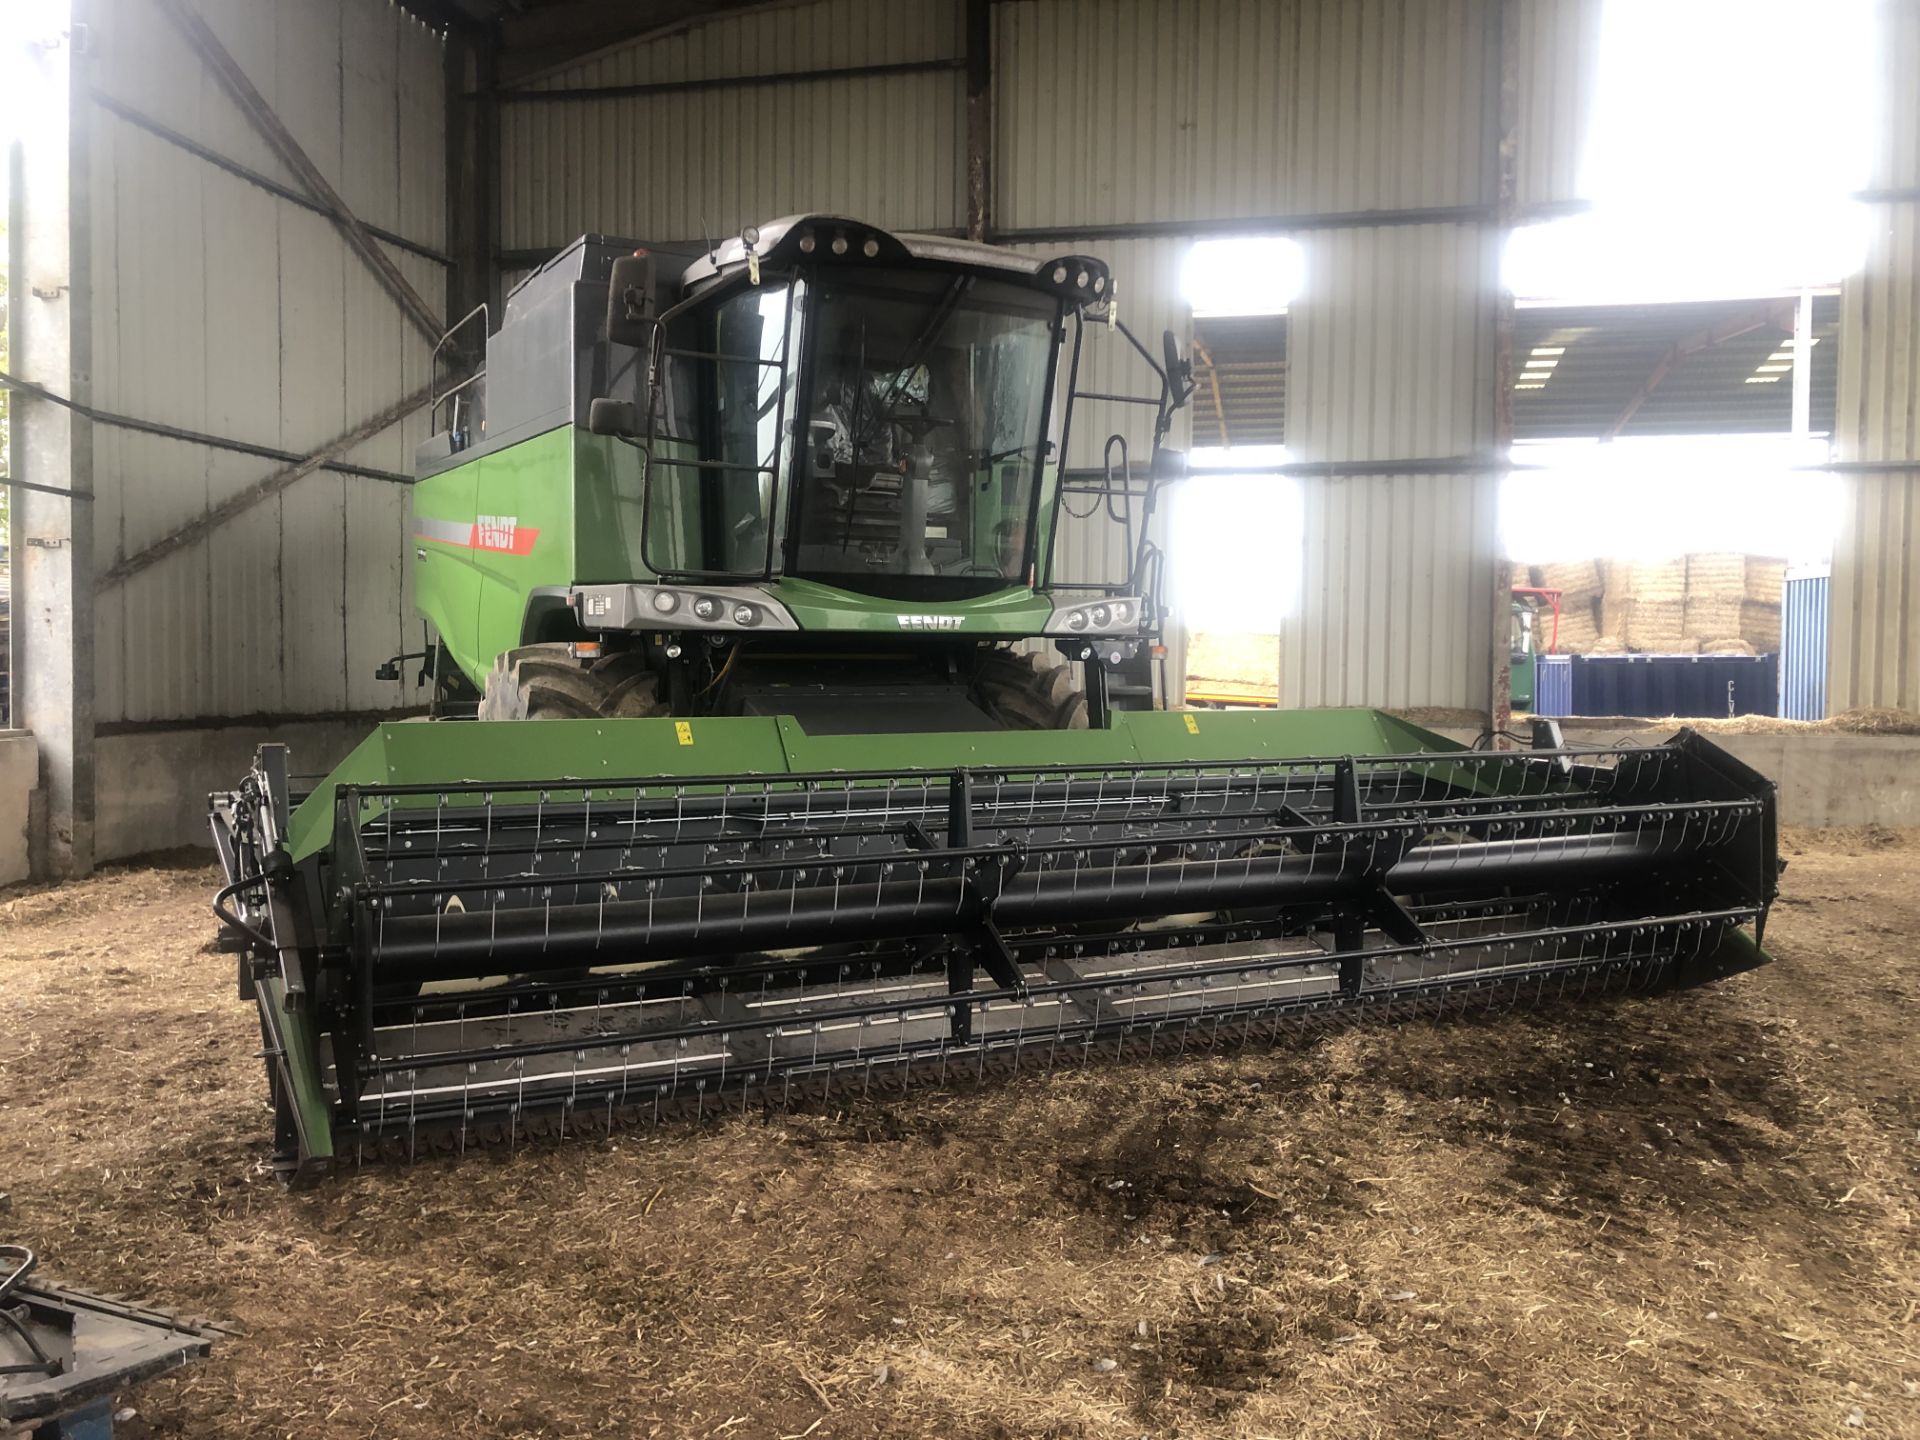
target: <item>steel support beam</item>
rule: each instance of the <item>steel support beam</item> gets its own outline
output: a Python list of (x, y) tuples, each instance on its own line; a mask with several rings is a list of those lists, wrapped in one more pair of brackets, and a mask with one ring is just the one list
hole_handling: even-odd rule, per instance
[(401, 399), (309, 455), (279, 469), (144, 548), (110, 566), (99, 575), (98, 588), (103, 590), (120, 582), (204, 537), (215, 529), (373, 438), (428, 403), (432, 387), (426, 386)]
[[(80, 418), (112, 427), (195, 445), (287, 463), (304, 461), (305, 455), (247, 441), (112, 412), (76, 402), (72, 399), (4, 371), (0, 371), (0, 389), (16, 392), (25, 397), (68, 408)], [(413, 484), (412, 475), (338, 461), (331, 461), (320, 467), (336, 473), (394, 483)]]
[(1647, 378), (1599, 437), (1602, 443), (1616, 438), (1679, 363), (1690, 356), (1767, 325), (1785, 329), (1794, 328), (1792, 302), (1776, 301), (1756, 310), (1744, 311), (1675, 342), (1658, 360)]
[(265, 142), (327, 212), (351, 249), (363, 260), (416, 327), (431, 342), (437, 342), (445, 328), (444, 322), (418, 293), (314, 163), (189, 0), (155, 0), (158, 5), (198, 53), (214, 77)]
[[(1499, 261), (1519, 221), (1517, 163), (1519, 123), (1520, 25), (1522, 0), (1500, 0), (1494, 15), (1491, 71), (1498, 79), (1485, 113), (1494, 189), (1492, 255), (1483, 261), (1482, 285), (1488, 290), (1493, 334), (1492, 444), (1496, 454), (1510, 458), (1514, 435), (1514, 297), (1499, 277)], [(1491, 670), (1486, 712), (1495, 748), (1506, 748), (1504, 736), (1512, 724), (1510, 627), (1511, 623), (1511, 562), (1497, 541), (1492, 548), (1491, 603)]]
[(498, 235), (497, 177), (498, 173), (499, 113), (496, 95), (498, 47), (492, 34), (457, 30), (448, 34), (445, 53), (446, 137), (446, 170), (449, 243), (453, 262), (447, 277), (446, 314), (450, 322), (469, 313), (483, 302), (491, 305), (497, 318), (499, 273), (495, 264)]
[[(92, 426), (72, 410), (33, 398), (14, 402), (9, 460), (12, 475), (35, 487), (12, 492), (14, 724), (35, 734), (40, 768), (29, 815), (30, 867), (38, 878), (84, 877), (94, 866), (93, 514), (83, 497), (92, 490)], [(65, 2), (41, 5), (24, 46), (27, 95), (17, 97), (34, 120), (10, 156), (11, 360), (18, 373), (42, 386), (83, 398), (90, 392), (90, 299), (84, 258), (89, 252), (89, 98), (69, 40), (80, 19)]]
[(984, 242), (992, 232), (993, 184), (992, 158), (994, 127), (993, 80), (993, 29), (991, 0), (966, 0), (965, 21), (966, 110), (966, 148), (965, 153), (967, 238)]
[(1794, 440), (1805, 440), (1811, 431), (1811, 368), (1813, 296), (1811, 290), (1803, 290), (1792, 310), (1792, 325), (1794, 345), (1792, 377), (1791, 431)]
[(1330, 229), (1351, 229), (1434, 224), (1484, 224), (1496, 218), (1493, 206), (1468, 205), (1402, 209), (1342, 211), (1273, 215), (1035, 227), (995, 230), (989, 237), (994, 243), (1017, 244), (1163, 238), (1204, 238), (1239, 235), (1285, 235)]
[(805, 0), (617, 0), (572, 0), (568, 3), (529, 5), (513, 0), (500, 21), (502, 85), (526, 86), (614, 48), (681, 32), (699, 24), (750, 9), (765, 9), (801, 3)]
[[(316, 213), (331, 216), (326, 207), (305, 193), (259, 172), (173, 129), (121, 101), (96, 92), (93, 96), (93, 103), (124, 121), (223, 171), (287, 202)], [(368, 233), (396, 247), (443, 265), (452, 263), (451, 256), (426, 244), (377, 226), (367, 225)]]
[(1206, 345), (1196, 338), (1192, 345), (1194, 357), (1199, 361), (1209, 382), (1212, 402), (1222, 447), (1231, 445), (1221, 388), (1218, 369)]
[(968, 62), (960, 57), (920, 60), (844, 67), (601, 86), (556, 88), (540, 90), (501, 89), (498, 97), (502, 102), (518, 104), (554, 104), (613, 99), (747, 89), (777, 85), (813, 84), (841, 80), (886, 78), (900, 75), (950, 71), (963, 68)]

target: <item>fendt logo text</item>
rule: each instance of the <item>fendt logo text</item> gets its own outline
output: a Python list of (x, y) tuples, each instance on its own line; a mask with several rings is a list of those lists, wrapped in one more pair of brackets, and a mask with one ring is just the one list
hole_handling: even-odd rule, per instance
[(479, 515), (475, 523), (475, 548), (513, 553), (516, 549), (517, 516)]
[(912, 630), (950, 630), (960, 628), (963, 617), (950, 615), (914, 614), (899, 614), (895, 617), (900, 628)]

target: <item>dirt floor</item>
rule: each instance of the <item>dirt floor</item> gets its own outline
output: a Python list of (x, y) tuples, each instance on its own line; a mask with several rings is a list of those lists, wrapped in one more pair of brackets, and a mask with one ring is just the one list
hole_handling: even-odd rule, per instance
[(196, 865), (117, 870), (68, 889), (0, 897), (0, 1188), (13, 1192), (0, 1232), (39, 1248), (62, 1277), (232, 1319), (242, 1332), (206, 1363), (133, 1392), (129, 1436), (503, 1436), (952, 1437), (1920, 1435), (1920, 1047), (1920, 835), (1848, 832), (1789, 836), (1786, 893), (1769, 934), (1778, 964), (1691, 995), (1308, 1036), (1281, 1049), (1032, 1077), (998, 1089), (855, 1103), (842, 1112), (735, 1119), (360, 1171), (310, 1193), (287, 1194), (264, 1170), (268, 1126), (251, 1017), (233, 996), (232, 961), (207, 949), (212, 872)]

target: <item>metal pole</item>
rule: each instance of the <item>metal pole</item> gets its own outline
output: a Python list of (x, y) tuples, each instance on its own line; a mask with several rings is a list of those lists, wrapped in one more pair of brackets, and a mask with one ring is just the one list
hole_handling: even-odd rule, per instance
[(965, 155), (967, 239), (985, 241), (992, 230), (992, 145), (994, 125), (992, 32), (992, 0), (967, 0), (965, 13), (966, 118)]
[[(76, 878), (91, 872), (94, 852), (93, 515), (80, 497), (92, 489), (91, 424), (66, 407), (17, 396), (13, 403), (13, 475), (34, 487), (13, 491), (14, 724), (33, 732), (39, 753), (39, 780), (29, 806), (29, 865), (38, 878)], [(77, 17), (66, 2), (45, 4), (23, 47), (31, 94), (23, 97), (35, 119), (12, 155), (10, 238), (13, 366), (23, 377), (84, 402), (90, 397), (90, 309), (84, 257), (88, 254), (89, 97), (70, 45)]]
[(1806, 439), (1810, 431), (1811, 405), (1812, 291), (1804, 289), (1799, 298), (1794, 317), (1794, 334), (1792, 372), (1792, 436), (1797, 441)]
[[(1514, 302), (1497, 269), (1517, 221), (1517, 182), (1519, 31), (1517, 0), (1503, 0), (1494, 14), (1498, 85), (1492, 128), (1496, 198), (1493, 254), (1485, 261), (1488, 273), (1482, 278), (1491, 295), (1493, 334), (1493, 444), (1497, 454), (1509, 458), (1514, 439)], [(1511, 563), (1498, 539), (1499, 485), (1496, 480), (1492, 586), (1491, 665), (1486, 717), (1496, 748), (1505, 748), (1501, 735), (1511, 726)]]

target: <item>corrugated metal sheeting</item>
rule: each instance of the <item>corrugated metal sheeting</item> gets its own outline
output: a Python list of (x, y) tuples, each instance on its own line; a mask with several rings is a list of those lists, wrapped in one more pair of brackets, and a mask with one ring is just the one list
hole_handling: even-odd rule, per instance
[(1779, 713), (1782, 718), (1815, 721), (1826, 718), (1829, 623), (1830, 572), (1826, 565), (1790, 570), (1783, 586), (1782, 637), (1779, 659)]
[[(964, 221), (960, 158), (964, 85), (957, 70), (563, 102), (527, 102), (502, 107), (502, 243), (507, 249), (552, 247), (590, 231), (661, 240), (732, 234), (746, 224), (806, 210), (843, 212), (897, 229), (954, 229)], [(957, 0), (902, 5), (885, 0), (824, 0), (712, 21), (670, 36), (631, 45), (547, 78), (539, 89), (568, 89), (758, 75), (959, 58), (961, 15)]]
[(1849, 281), (1843, 291), (1842, 344), (1837, 429), (1839, 459), (1885, 462), (1914, 461), (1913, 469), (1843, 475), (1843, 513), (1833, 561), (1829, 690), (1832, 708), (1868, 705), (1920, 708), (1920, 280), (1920, 204), (1885, 206), (1865, 272)]
[(1512, 12), (1518, 25), (1516, 74), (1519, 139), (1516, 161), (1516, 202), (1523, 212), (1582, 200), (1580, 167), (1589, 132), (1597, 87), (1601, 21), (1605, 0), (1516, 0)]
[(1487, 104), (1492, 0), (1267, 0), (1025, 0), (996, 6), (996, 222), (1007, 229), (1473, 205), (1489, 200)]
[[(1497, 479), (1490, 474), (1302, 478), (1304, 538), (1292, 603), (1281, 632), (1281, 704), (1486, 707), (1492, 665)], [(1390, 462), (1476, 454), (1492, 440), (1491, 232), (1471, 225), (1328, 231), (1307, 237), (1308, 288), (1290, 312), (1290, 449), (1299, 460)]]
[[(1832, 568), (1829, 703), (1834, 710), (1861, 705), (1920, 708), (1920, 202), (1877, 205), (1867, 265), (1843, 287), (1839, 384), (1835, 437), (1839, 459), (1887, 463), (1913, 461), (1913, 468), (1843, 476), (1844, 506)], [(1920, 186), (1920, 92), (1911, 81), (1920, 70), (1920, 6), (1883, 2), (1879, 90), (1890, 111), (1874, 166), (1875, 188)]]
[[(314, 450), (425, 382), (427, 345), (326, 219), (265, 192), (96, 105), (91, 169), (94, 403), (103, 409), (300, 453)], [(398, 484), (319, 472), (98, 596), (96, 717), (102, 723), (389, 708), (418, 699), (412, 690), (372, 680), (373, 666), (417, 640), (405, 555), (406, 489)], [(384, 0), (301, 1), (195, 0), (201, 14), (360, 218), (433, 247), (442, 245), (445, 211), (441, 40)], [(87, 53), (93, 90), (273, 179), (296, 185), (150, 0), (93, 0)], [(275, 469), (276, 462), (95, 426), (96, 556), (102, 571), (160, 539)], [(347, 458), (356, 464), (405, 472), (425, 419), (380, 435)], [(413, 286), (437, 305), (444, 284), (438, 265), (411, 253), (390, 251)]]

